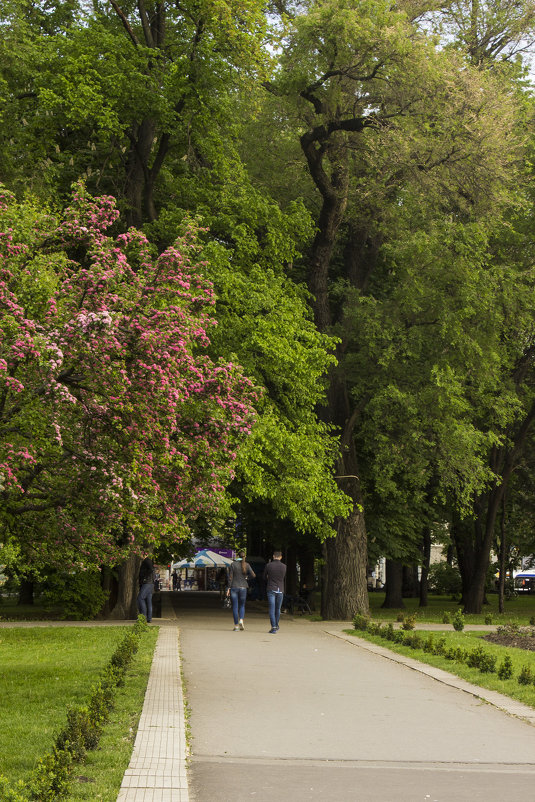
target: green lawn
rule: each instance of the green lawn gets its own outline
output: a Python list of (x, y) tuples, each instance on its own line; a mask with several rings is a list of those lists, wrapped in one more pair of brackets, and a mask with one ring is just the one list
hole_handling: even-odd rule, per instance
[(420, 632), (424, 639), (432, 634), (435, 641), (442, 637), (446, 637), (446, 648), (459, 647), (471, 651), (480, 646), (490, 653), (497, 655), (496, 667), (498, 668), (506, 654), (510, 656), (513, 666), (513, 678), (506, 680), (499, 679), (496, 673), (483, 673), (460, 662), (448, 660), (444, 657), (427, 653), (420, 649), (415, 649), (388, 641), (381, 637), (360, 631), (346, 630), (347, 633), (379, 645), (392, 651), (439, 668), (462, 678), (476, 685), (500, 692), (535, 708), (535, 685), (520, 685), (516, 680), (523, 666), (530, 666), (535, 676), (535, 652), (516, 648), (499, 646), (483, 640), (484, 632), (467, 632), (443, 631), (430, 633)]
[[(90, 696), (92, 688), (129, 627), (68, 627), (12, 629), (0, 629), (0, 697), (2, 701), (2, 719), (9, 724), (0, 729), (0, 772), (12, 781), (27, 779), (37, 760), (51, 749), (55, 736), (66, 722), (67, 706), (85, 703)], [(123, 721), (124, 730), (114, 736), (118, 742), (110, 747), (115, 759), (124, 738), (128, 755), (131, 750), (131, 733), (129, 729), (133, 720), (141, 711), (144, 693), (139, 685), (128, 703), (127, 724)], [(157, 632), (156, 627), (143, 635), (139, 654), (141, 660), (136, 671), (141, 671), (146, 684), (151, 657)], [(123, 696), (129, 684), (128, 680), (119, 696)], [(86, 766), (81, 766), (79, 774), (86, 774)], [(101, 799), (91, 795), (84, 798)]]
[[(419, 600), (415, 598), (404, 598), (404, 610), (394, 609), (381, 609), (386, 594), (380, 592), (369, 593), (370, 611), (374, 619), (388, 621), (395, 621), (397, 616), (401, 612), (408, 614), (416, 611), (418, 621), (432, 623), (441, 623), (444, 612), (454, 613), (460, 608), (460, 603), (447, 596), (441, 596), (429, 595), (427, 608), (419, 608)], [(505, 601), (505, 611), (502, 615), (498, 611), (498, 594), (488, 594), (489, 605), (485, 605), (481, 615), (471, 615), (465, 616), (466, 623), (483, 624), (486, 615), (493, 615), (493, 623), (500, 624), (511, 622), (528, 625), (531, 617), (535, 616), (535, 595), (520, 595), (510, 600)]]

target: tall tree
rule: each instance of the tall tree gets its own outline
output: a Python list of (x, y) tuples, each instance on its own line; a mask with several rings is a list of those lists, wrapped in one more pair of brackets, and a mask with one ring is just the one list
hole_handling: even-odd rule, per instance
[[(412, 197), (416, 205), (429, 192), (435, 209), (443, 216), (446, 209), (469, 222), (474, 206), (490, 208), (506, 178), (512, 152), (503, 150), (502, 135), (511, 130), (511, 112), (491, 78), (471, 69), (452, 53), (437, 50), (401, 7), (354, 2), (334, 3), (311, 3), (293, 19), (285, 36), (279, 79), (267, 86), (271, 92), (294, 100), (301, 128), (300, 144), (319, 198), (316, 235), (306, 263), (316, 322), (321, 331), (335, 331), (341, 337), (339, 369), (332, 370), (325, 419), (339, 428), (342, 443), (337, 474), (354, 503), (351, 515), (338, 521), (336, 539), (327, 542), (329, 577), (323, 611), (326, 616), (346, 618), (357, 609), (366, 610), (366, 542), (360, 469), (355, 440), (371, 397), (365, 389), (373, 372), (369, 363), (365, 374), (355, 370), (355, 315), (359, 314), (358, 298), (370, 295), (371, 282), (375, 283), (373, 294), (379, 301), (394, 271), (384, 249), (395, 210)], [(502, 107), (502, 130), (495, 128), (496, 107)], [(418, 318), (409, 323), (413, 332), (419, 324)], [(375, 398), (378, 387), (370, 387)]]

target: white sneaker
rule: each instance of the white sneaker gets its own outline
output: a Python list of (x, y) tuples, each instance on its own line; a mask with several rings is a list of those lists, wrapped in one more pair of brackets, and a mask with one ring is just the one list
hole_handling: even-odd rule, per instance
[(239, 626), (234, 626), (233, 631), (239, 631), (240, 627), (239, 629)]
[(244, 630), (244, 626), (243, 619), (240, 619), (239, 624), (239, 628), (240, 630)]

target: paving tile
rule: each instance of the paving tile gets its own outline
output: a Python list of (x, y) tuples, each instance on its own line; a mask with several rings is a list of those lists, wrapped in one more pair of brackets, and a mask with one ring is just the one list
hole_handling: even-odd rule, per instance
[(124, 775), (117, 802), (189, 802), (189, 794), (186, 763), (187, 750), (183, 696), (180, 674), (180, 658), (178, 646), (178, 628), (174, 625), (160, 628), (143, 707), (130, 764)]

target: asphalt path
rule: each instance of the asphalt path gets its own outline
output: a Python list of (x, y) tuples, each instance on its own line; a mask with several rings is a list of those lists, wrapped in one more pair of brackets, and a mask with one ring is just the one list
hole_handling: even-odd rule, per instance
[(170, 593), (178, 620), (191, 733), (190, 797), (195, 802), (305, 802), (310, 800), (328, 802), (442, 802), (535, 800), (535, 727), (471, 695), (328, 633), (348, 627), (342, 622), (314, 623), (282, 615), (280, 632), (270, 636), (267, 612), (260, 604), (248, 605), (244, 632), (234, 632), (230, 612), (221, 610), (216, 594)]

